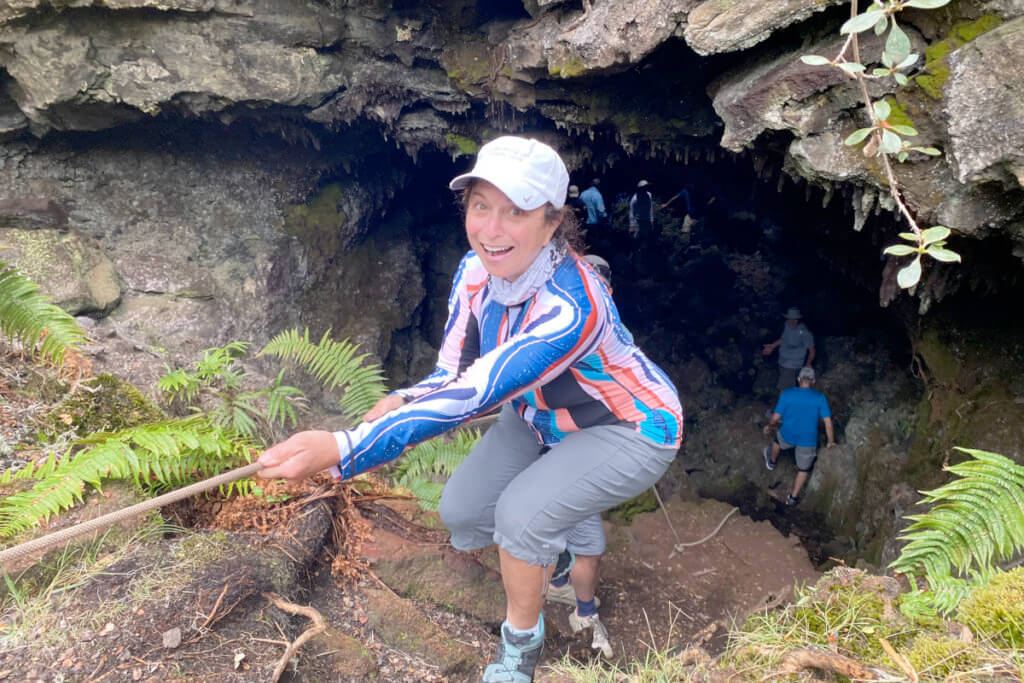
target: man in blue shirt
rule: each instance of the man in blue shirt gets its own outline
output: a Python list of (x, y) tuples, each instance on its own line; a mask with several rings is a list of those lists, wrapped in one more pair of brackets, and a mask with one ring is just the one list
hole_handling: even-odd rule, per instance
[(811, 387), (815, 382), (815, 371), (809, 367), (802, 367), (797, 376), (798, 386), (782, 391), (769, 422), (764, 429), (766, 435), (777, 429), (776, 437), (772, 444), (764, 448), (763, 456), (767, 470), (774, 470), (781, 450), (794, 448), (797, 472), (792, 491), (787, 497), (786, 504), (791, 506), (798, 504), (801, 491), (808, 478), (817, 456), (818, 434), (818, 420), (824, 423), (827, 439), (827, 449), (835, 446), (834, 429), (828, 402), (824, 394)]
[(597, 225), (608, 218), (603, 198), (598, 188), (600, 183), (599, 179), (595, 178), (591, 186), (580, 194), (580, 198), (587, 209), (586, 225), (588, 228)]

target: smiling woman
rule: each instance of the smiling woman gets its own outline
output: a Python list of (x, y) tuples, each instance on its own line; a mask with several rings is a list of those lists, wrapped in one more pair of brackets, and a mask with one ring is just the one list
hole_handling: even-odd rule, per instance
[(348, 478), (395, 458), (409, 446), (440, 434), (473, 417), (502, 405), (500, 416), (447, 482), (438, 508), (455, 548), (469, 552), (497, 542), (507, 602), (506, 620), (495, 661), (484, 672), (483, 681), (531, 682), (544, 642), (543, 608), (549, 579), (569, 590), (557, 593), (578, 605), (569, 622), (574, 630), (593, 629), (594, 645), (611, 656), (607, 631), (598, 616), (595, 595), (598, 561), (606, 546), (600, 513), (645, 491), (661, 477), (681, 444), (683, 417), (676, 390), (664, 373), (641, 352), (622, 323), (606, 285), (575, 249), (576, 217), (564, 208), (569, 174), (557, 151), (537, 140), (506, 136), (482, 146), (473, 169), (450, 182), (451, 189), (463, 192), (466, 232), (473, 249), (461, 260), (449, 298), (449, 314), (435, 371), (422, 381), (383, 398), (354, 430), (301, 432), (261, 454), (262, 477), (301, 478), (328, 467), (336, 478)]

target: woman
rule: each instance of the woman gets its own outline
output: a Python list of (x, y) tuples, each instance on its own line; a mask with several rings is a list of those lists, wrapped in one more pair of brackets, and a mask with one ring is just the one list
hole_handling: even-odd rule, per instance
[(483, 681), (530, 681), (544, 642), (542, 610), (549, 578), (561, 555), (563, 573), (574, 558), (567, 548), (580, 553), (572, 572), (578, 604), (573, 627), (597, 626), (594, 598), (598, 557), (605, 549), (599, 513), (635, 496), (655, 483), (671, 462), (680, 443), (683, 418), (676, 391), (664, 373), (642, 354), (621, 322), (606, 286), (571, 247), (576, 224), (565, 206), (568, 172), (555, 150), (535, 140), (505, 136), (481, 147), (473, 170), (450, 181), (450, 188), (463, 193), (466, 233), (472, 249), (458, 267), (449, 299), (449, 315), (436, 370), (422, 382), (384, 397), (355, 429), (339, 432), (303, 431), (260, 455), (261, 477), (299, 479), (329, 467), (336, 478), (348, 478), (397, 457), (408, 446), (438, 435), (474, 416), (502, 404), (501, 415), (446, 484), (439, 510), (455, 548), (471, 551), (497, 542), (508, 609), (496, 660), (486, 668)]

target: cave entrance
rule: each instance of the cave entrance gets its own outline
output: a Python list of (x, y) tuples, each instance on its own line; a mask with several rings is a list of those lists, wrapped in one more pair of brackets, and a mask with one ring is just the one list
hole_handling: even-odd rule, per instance
[[(733, 155), (698, 146), (667, 159), (581, 153), (583, 159), (614, 158), (615, 163), (602, 167), (587, 163), (571, 172), (571, 182), (583, 190), (597, 177), (611, 218), (610, 223), (587, 232), (587, 250), (603, 256), (612, 264), (614, 295), (622, 317), (641, 347), (676, 381), (686, 412), (687, 444), (662, 484), (666, 493), (687, 489), (740, 506), (743, 513), (756, 519), (770, 519), (782, 532), (800, 535), (814, 560), (845, 554), (832, 543), (836, 532), (821, 515), (779, 507), (791, 480), (765, 484), (760, 452), (766, 442), (759, 432), (776, 400), (777, 358), (762, 356), (762, 346), (780, 336), (787, 307), (799, 306), (816, 339), (818, 387), (829, 393), (829, 373), (850, 373), (849, 367), (863, 357), (890, 359), (874, 365), (871, 373), (901, 372), (910, 382), (907, 334), (894, 313), (879, 306), (874, 268), (881, 268), (880, 247), (869, 238), (875, 231), (854, 232), (850, 198), (827, 199), (821, 190), (800, 185), (781, 174), (780, 158)], [(450, 275), (466, 247), (459, 211), (445, 183), (472, 162), (424, 150), (411, 176), (392, 204), (413, 216), (413, 234), (423, 241), (428, 297), (420, 316), (421, 331), (436, 349), (443, 326)], [(655, 227), (651, 236), (635, 240), (628, 233), (628, 201), (642, 179), (654, 197)], [(851, 397), (829, 395), (840, 436)], [(713, 434), (735, 434), (725, 448)], [(685, 188), (688, 196), (663, 205)], [(418, 368), (408, 376), (422, 376), (430, 368)]]

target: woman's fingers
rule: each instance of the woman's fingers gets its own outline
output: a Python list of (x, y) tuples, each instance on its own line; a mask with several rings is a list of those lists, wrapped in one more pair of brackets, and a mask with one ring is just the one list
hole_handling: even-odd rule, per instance
[(281, 478), (297, 481), (304, 479), (339, 462), (339, 453), (337, 443), (333, 434), (326, 431), (307, 431), (297, 433), (285, 441), (271, 447), (259, 456), (258, 462), (265, 467), (257, 474), (262, 478)]

